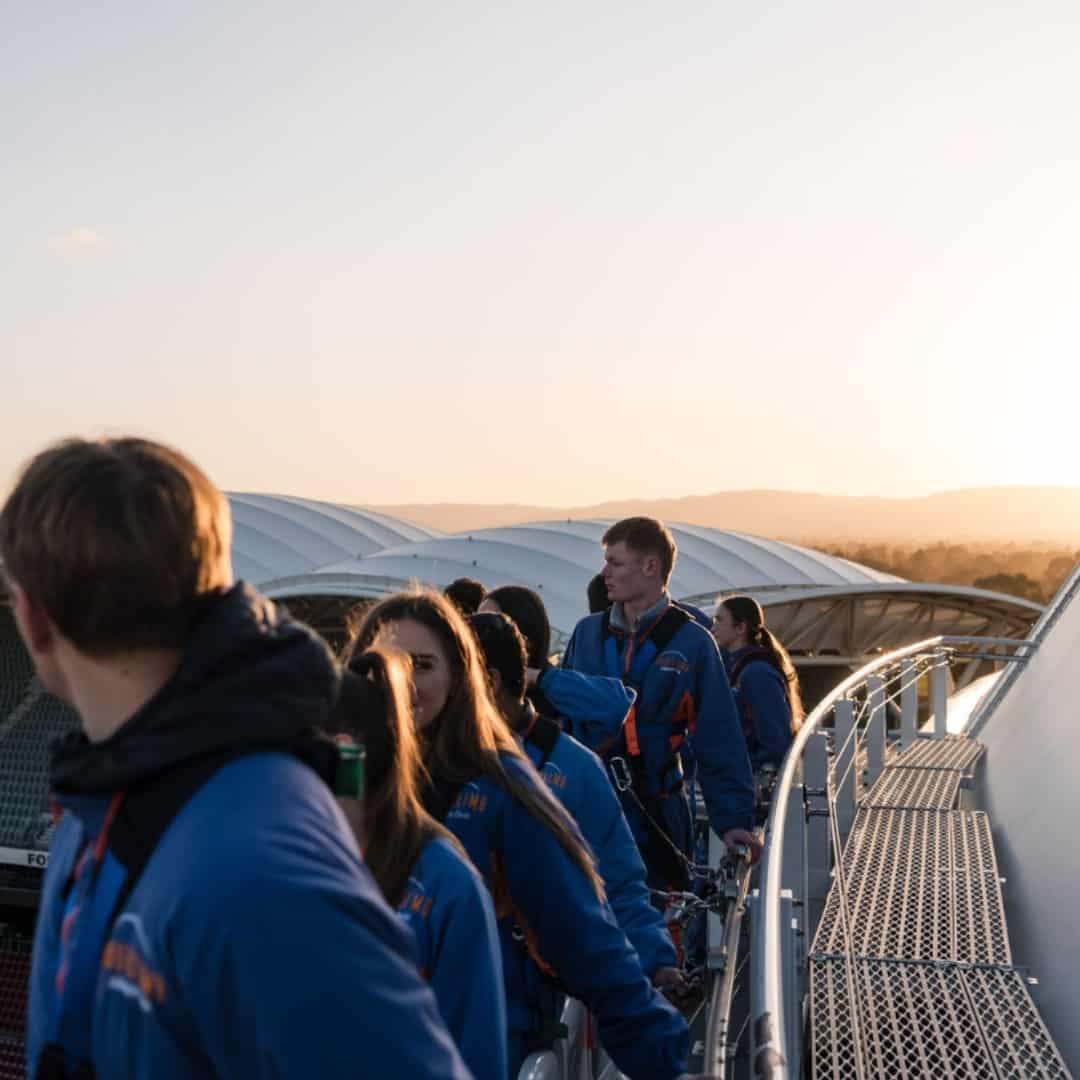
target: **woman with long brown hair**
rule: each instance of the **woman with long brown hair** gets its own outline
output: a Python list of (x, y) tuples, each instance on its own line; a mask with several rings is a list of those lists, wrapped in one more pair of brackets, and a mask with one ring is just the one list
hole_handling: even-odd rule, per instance
[[(682, 1018), (650, 985), (633, 950), (604, 900), (602, 882), (577, 828), (524, 755), (492, 699), (485, 668), (475, 638), (456, 609), (441, 595), (421, 590), (389, 597), (367, 612), (352, 646), (355, 651), (377, 644), (399, 648), (411, 657), (414, 714), (424, 764), (431, 778), (425, 793), (425, 807), (454, 833), (480, 871), (494, 898), (502, 953), (507, 1002), (509, 1069), (514, 1076), (528, 1053), (550, 1044), (557, 1032), (558, 1004), (563, 992), (581, 999), (597, 1016), (601, 1042), (621, 1070), (630, 1077), (672, 1078), (684, 1073), (689, 1035)], [(462, 993), (468, 993), (468, 971), (461, 972)]]
[[(365, 749), (362, 816), (345, 799), (343, 807), (363, 851), (364, 860), (387, 902), (396, 909), (414, 934), (417, 966), (431, 984), (444, 1020), (473, 1076), (480, 1080), (505, 1080), (507, 1069), (505, 1045), (491, 1033), (505, 1025), (505, 1001), (499, 940), (491, 898), (459, 842), (424, 810), (420, 797), (423, 770), (410, 705), (409, 663), (405, 655), (373, 647), (351, 656), (330, 725), (333, 734), (356, 739)], [(468, 971), (468, 987), (463, 992), (461, 972)]]
[(733, 595), (718, 599), (713, 624), (713, 633), (721, 652), (743, 724), (743, 731), (753, 768), (768, 764), (779, 766), (804, 718), (798, 676), (789, 655), (777, 638), (766, 626), (764, 612), (757, 600), (745, 595)]

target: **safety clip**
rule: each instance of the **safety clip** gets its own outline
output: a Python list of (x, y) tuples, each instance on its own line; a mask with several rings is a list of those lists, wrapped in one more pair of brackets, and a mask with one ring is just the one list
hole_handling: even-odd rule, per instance
[(629, 790), (631, 786), (631, 774), (628, 764), (622, 756), (611, 757), (609, 763), (615, 786), (619, 792), (625, 792)]

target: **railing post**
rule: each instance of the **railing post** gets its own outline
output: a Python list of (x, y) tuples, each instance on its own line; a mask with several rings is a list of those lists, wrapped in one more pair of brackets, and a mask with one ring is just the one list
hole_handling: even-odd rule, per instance
[(791, 894), (785, 890), (781, 892), (782, 963), (785, 976), (786, 992), (784, 997), (786, 1045), (784, 1049), (789, 1068), (794, 1075), (799, 1075), (801, 1058), (802, 1005), (804, 978), (801, 974), (803, 968), (800, 943), (800, 933)]
[[(825, 733), (819, 731), (810, 736), (805, 748), (803, 758), (803, 774), (806, 791), (826, 793), (821, 795), (811, 794), (807, 796), (806, 851), (807, 881), (806, 900), (811, 901), (823, 901), (827, 895), (831, 882), (830, 837), (827, 791), (828, 751)], [(809, 917), (805, 922), (808, 933), (811, 929)]]
[[(766, 978), (754, 973), (752, 957), (749, 980), (751, 992), (751, 1021), (749, 1025), (751, 1044), (750, 1076), (783, 1079), (800, 1075), (800, 1060), (790, 1054), (791, 1045), (798, 1045), (798, 1034), (791, 1028), (791, 1003), (793, 987), (800, 984), (793, 967), (795, 959), (794, 942), (795, 936), (791, 920), (792, 908), (790, 894), (778, 890), (777, 901), (779, 920), (777, 927), (778, 993), (772, 1006)], [(747, 908), (752, 927), (760, 926), (766, 919), (760, 889), (753, 889), (747, 897)]]
[(914, 660), (909, 658), (901, 661), (901, 715), (900, 748), (902, 752), (916, 740), (918, 709), (918, 683), (917, 666)]
[(805, 901), (807, 896), (806, 831), (807, 823), (804, 785), (793, 785), (787, 807), (783, 830), (783, 868), (781, 878), (781, 888), (790, 891), (795, 898)]
[(868, 789), (874, 785), (884, 768), (886, 733), (886, 700), (884, 680), (880, 676), (874, 675), (867, 678), (869, 714), (867, 736), (867, 773), (866, 784)]
[(947, 733), (947, 713), (948, 679), (949, 670), (946, 649), (939, 648), (934, 650), (934, 660), (930, 678), (931, 706), (934, 719), (934, 737), (939, 739), (944, 737)]
[[(834, 767), (837, 788), (836, 801), (837, 826), (842, 840), (846, 838), (854, 819), (856, 790), (855, 760), (857, 737), (853, 733), (855, 720), (854, 703), (848, 698), (841, 698), (835, 702), (834, 717), (834, 737), (837, 750)], [(835, 857), (839, 860), (840, 852), (834, 852)]]
[[(720, 914), (710, 910), (707, 916), (707, 965), (710, 970), (719, 971), (727, 960), (724, 944), (724, 920)], [(708, 832), (708, 864), (711, 869), (717, 869), (726, 856), (727, 850), (723, 840), (710, 828)]]

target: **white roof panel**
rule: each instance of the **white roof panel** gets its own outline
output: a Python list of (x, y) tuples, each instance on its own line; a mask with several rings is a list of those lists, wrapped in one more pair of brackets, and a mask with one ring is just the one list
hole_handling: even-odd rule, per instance
[(287, 496), (245, 493), (228, 494), (234, 525), (232, 556), (235, 576), (257, 585), (266, 581), (313, 571), (323, 566), (353, 557), (368, 555), (385, 548), (427, 539), (440, 534), (432, 530), (359, 508)]
[[(611, 522), (601, 519), (539, 522), (477, 530), (423, 540), (325, 566), (326, 573), (364, 573), (419, 581), (441, 588), (457, 577), (470, 576), (491, 587), (503, 584), (522, 584), (537, 589), (544, 597), (555, 632), (567, 635), (586, 610), (585, 586), (602, 565), (601, 538)], [(670, 588), (677, 598), (742, 589), (877, 584), (901, 580), (848, 561), (782, 542), (698, 526), (669, 524), (680, 550)]]

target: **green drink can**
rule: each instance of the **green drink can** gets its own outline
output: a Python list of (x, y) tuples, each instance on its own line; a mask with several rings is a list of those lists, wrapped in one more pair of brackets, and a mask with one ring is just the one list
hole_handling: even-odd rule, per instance
[(336, 771), (334, 791), (335, 795), (361, 799), (364, 795), (365, 761), (365, 748), (352, 742), (351, 744), (338, 744), (338, 762)]

